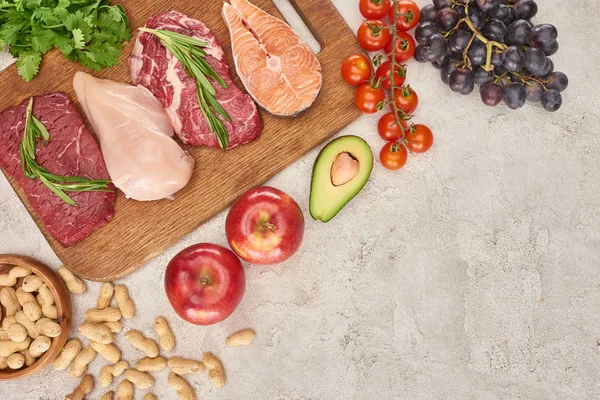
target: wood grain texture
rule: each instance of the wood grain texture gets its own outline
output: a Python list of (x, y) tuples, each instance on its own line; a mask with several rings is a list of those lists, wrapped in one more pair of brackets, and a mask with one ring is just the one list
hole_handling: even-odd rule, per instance
[[(117, 197), (115, 218), (112, 222), (75, 246), (65, 249), (51, 237), (32, 211), (23, 193), (13, 180), (9, 180), (58, 256), (68, 268), (83, 278), (99, 281), (111, 281), (130, 274), (158, 255), (226, 207), (247, 190), (263, 183), (336, 133), (360, 115), (353, 105), (354, 90), (340, 79), (340, 66), (345, 57), (360, 50), (353, 34), (330, 1), (290, 0), (322, 46), (318, 57), (322, 65), (324, 81), (321, 93), (311, 108), (295, 118), (277, 118), (261, 110), (265, 125), (262, 137), (250, 144), (225, 152), (210, 148), (187, 148), (197, 161), (193, 177), (188, 186), (177, 194), (174, 201), (165, 200), (147, 203), (127, 200), (120, 191)], [(76, 101), (72, 86), (72, 79), (75, 71), (84, 69), (79, 65), (70, 63), (55, 51), (45, 56), (39, 75), (29, 84), (17, 76), (14, 66), (0, 73), (0, 81), (4, 89), (0, 93), (0, 110), (16, 105), (28, 97), (63, 91)], [(222, 1), (157, 0), (153, 1), (121, 0), (121, 4), (126, 8), (133, 28), (141, 27), (151, 15), (172, 10), (177, 10), (206, 23), (214, 32), (226, 52), (230, 67), (238, 86), (243, 87), (236, 75), (231, 55), (229, 33), (220, 16)], [(93, 75), (123, 82), (131, 82), (127, 58), (133, 46), (133, 40), (127, 45), (118, 66)], [(255, 4), (271, 14), (282, 17), (271, 0), (254, 0)]]

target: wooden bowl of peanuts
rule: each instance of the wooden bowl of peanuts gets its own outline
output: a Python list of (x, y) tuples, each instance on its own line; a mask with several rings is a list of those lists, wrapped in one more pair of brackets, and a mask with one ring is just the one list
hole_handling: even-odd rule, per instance
[(71, 329), (72, 313), (70, 295), (64, 283), (52, 269), (31, 257), (9, 254), (0, 254), (0, 325), (0, 380), (8, 380), (22, 378), (43, 370), (57, 357), (67, 340)]

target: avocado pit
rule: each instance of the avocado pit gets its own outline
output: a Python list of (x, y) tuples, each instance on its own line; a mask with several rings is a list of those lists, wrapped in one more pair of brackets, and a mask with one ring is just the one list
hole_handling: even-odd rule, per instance
[(360, 169), (360, 165), (357, 159), (353, 157), (350, 153), (342, 152), (336, 158), (332, 165), (331, 170), (331, 181), (334, 186), (341, 186), (347, 183), (353, 179), (358, 174)]

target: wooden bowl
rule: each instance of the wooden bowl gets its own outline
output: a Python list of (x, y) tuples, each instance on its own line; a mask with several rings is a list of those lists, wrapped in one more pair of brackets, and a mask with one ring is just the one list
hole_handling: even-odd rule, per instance
[[(61, 326), (62, 330), (59, 336), (52, 339), (51, 345), (47, 352), (42, 355), (35, 363), (28, 367), (26, 366), (18, 370), (14, 370), (10, 369), (0, 370), (0, 380), (9, 380), (22, 378), (36, 373), (46, 368), (58, 355), (64, 346), (70, 334), (72, 318), (72, 309), (70, 295), (64, 283), (52, 269), (38, 261), (30, 257), (11, 254), (0, 254), (0, 273), (7, 273), (14, 266), (18, 266), (26, 268), (30, 270), (39, 277), (48, 286), (54, 297), (58, 315), (57, 321)], [(20, 278), (18, 285), (22, 280)]]

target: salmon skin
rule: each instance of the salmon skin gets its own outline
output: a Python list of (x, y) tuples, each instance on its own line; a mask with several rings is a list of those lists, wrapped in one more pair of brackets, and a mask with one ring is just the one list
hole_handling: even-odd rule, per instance
[(262, 108), (275, 115), (282, 116), (293, 116), (310, 107), (315, 102), (322, 85), (321, 66), (317, 58), (308, 46), (289, 25), (245, 0), (231, 0), (231, 4), (223, 3), (222, 16), (230, 32), (234, 60), (238, 75), (249, 93)]

